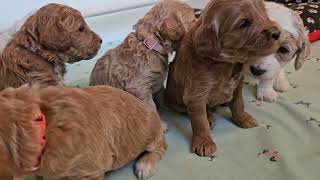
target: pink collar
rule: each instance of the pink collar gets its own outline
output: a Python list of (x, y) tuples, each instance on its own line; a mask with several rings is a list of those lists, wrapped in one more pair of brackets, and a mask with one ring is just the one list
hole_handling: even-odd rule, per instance
[(146, 38), (143, 42), (145, 46), (149, 49), (153, 50), (159, 53), (163, 53), (163, 49), (164, 49), (162, 45), (156, 40), (152, 38)]
[(145, 46), (149, 49), (153, 50), (161, 54), (168, 54), (168, 50), (164, 47), (162, 46), (164, 45), (160, 43), (165, 41), (162, 36), (161, 36), (159, 32), (155, 32), (154, 35), (157, 38), (151, 37), (147, 37), (143, 42)]

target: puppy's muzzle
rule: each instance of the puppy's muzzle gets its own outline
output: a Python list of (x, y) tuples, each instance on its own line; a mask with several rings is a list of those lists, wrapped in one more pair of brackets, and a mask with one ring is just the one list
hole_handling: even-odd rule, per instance
[(250, 66), (250, 70), (253, 75), (256, 76), (260, 76), (266, 73), (266, 70), (264, 70), (254, 66)]

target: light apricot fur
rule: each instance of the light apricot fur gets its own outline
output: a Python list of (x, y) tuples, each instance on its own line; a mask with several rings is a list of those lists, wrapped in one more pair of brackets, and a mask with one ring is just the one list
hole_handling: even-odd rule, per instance
[[(194, 14), (193, 10), (189, 5), (177, 0), (162, 0), (156, 5), (142, 18), (134, 26), (135, 31), (130, 33), (122, 43), (117, 47), (108, 51), (103, 57), (98, 60), (92, 72), (90, 80), (90, 85), (99, 85), (104, 84), (119, 88), (129, 92), (145, 102), (148, 105), (156, 109), (156, 105), (153, 98), (163, 88), (164, 81), (166, 78), (168, 70), (168, 55), (179, 48), (180, 42), (185, 34), (196, 20)], [(157, 52), (146, 47), (143, 43), (143, 41), (148, 38), (161, 43), (163, 50), (162, 52)], [(157, 37), (156, 34), (159, 34), (162, 38)]]
[[(103, 180), (105, 172), (121, 168), (144, 153), (137, 162), (135, 171), (137, 176), (144, 179), (153, 175), (157, 164), (165, 151), (166, 145), (159, 117), (157, 112), (132, 95), (124, 91), (106, 86), (97, 86), (80, 89), (58, 86), (52, 86), (41, 89), (34, 87), (23, 86), (17, 89), (10, 88), (0, 92), (0, 155), (1, 159), (0, 167), (7, 167), (9, 172), (13, 172), (16, 177), (33, 174), (48, 179), (59, 179), (68, 178), (80, 180)], [(33, 124), (41, 111), (47, 118), (46, 145), (41, 157), (40, 167), (34, 171), (30, 170), (31, 163), (39, 157), (38, 150), (40, 146), (37, 141), (39, 131)], [(0, 177), (4, 177), (6, 172), (1, 172)]]

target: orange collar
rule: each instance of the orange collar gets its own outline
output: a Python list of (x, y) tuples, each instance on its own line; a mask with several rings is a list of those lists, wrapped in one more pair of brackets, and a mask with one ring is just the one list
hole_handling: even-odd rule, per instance
[(37, 159), (35, 159), (32, 163), (31, 161), (32, 166), (30, 170), (30, 171), (34, 171), (38, 169), (41, 163), (41, 160), (43, 152), (45, 148), (46, 142), (46, 127), (47, 123), (45, 115), (41, 112), (40, 113), (37, 118), (33, 121), (34, 125), (37, 130), (37, 134), (38, 136), (36, 140), (36, 141), (40, 146), (39, 151), (38, 149), (38, 154)]

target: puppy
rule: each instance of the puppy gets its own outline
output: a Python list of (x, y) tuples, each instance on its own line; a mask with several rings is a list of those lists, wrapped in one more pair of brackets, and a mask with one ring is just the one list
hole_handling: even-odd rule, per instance
[(102, 39), (89, 28), (81, 14), (76, 10), (68, 6), (57, 4), (50, 4), (41, 8), (34, 14), (28, 18), (21, 28), (12, 38), (3, 51), (0, 60), (0, 90), (9, 87), (18, 87), (23, 84), (28, 83), (40, 83), (43, 85), (53, 85), (62, 84), (65, 71), (65, 63), (73, 63), (85, 59), (90, 59), (95, 56), (100, 47)]
[(297, 70), (301, 68), (304, 62), (310, 53), (310, 43), (307, 36), (302, 20), (298, 14), (292, 10), (280, 4), (275, 3), (271, 2), (266, 2), (267, 13), (272, 20), (277, 22), (282, 28), (282, 32), (279, 40), (281, 45), (277, 52), (268, 56), (259, 59), (257, 62), (246, 68), (248, 73), (258, 80), (257, 97), (258, 100), (273, 102), (277, 100), (279, 94), (275, 91), (283, 92), (288, 91), (290, 86), (286, 77), (285, 72), (285, 68), (288, 63), (294, 59), (295, 59), (295, 69)]
[(166, 145), (158, 114), (153, 109), (148, 107), (141, 101), (124, 91), (106, 86), (91, 87), (82, 89), (56, 86), (52, 86), (41, 89), (34, 87), (23, 86), (17, 89), (9, 88), (0, 93), (0, 153), (1, 160), (0, 167), (6, 165), (8, 171), (14, 172), (16, 177), (32, 174), (50, 179), (59, 179), (68, 178), (72, 179), (103, 180), (104, 172), (119, 169), (144, 153), (136, 164), (136, 175), (140, 178), (146, 178), (152, 176), (156, 165), (165, 151)]
[(216, 146), (210, 135), (210, 126), (214, 119), (209, 109), (228, 102), (231, 109), (233, 122), (243, 128), (251, 128), (257, 126), (256, 120), (244, 110), (244, 105), (242, 93), (244, 71), (243, 64), (251, 63), (260, 57), (266, 56), (274, 52), (279, 48), (278, 39), (280, 35), (280, 30), (276, 23), (270, 20), (267, 15), (263, 0), (215, 0), (209, 2), (199, 19), (185, 37), (174, 61), (170, 65), (167, 86), (165, 93), (165, 101), (168, 106), (178, 111), (187, 113), (191, 120), (193, 133), (191, 151), (201, 156), (212, 156), (216, 150)]
[(196, 21), (192, 8), (185, 3), (175, 0), (162, 0), (147, 13), (134, 27), (135, 32), (131, 32), (121, 44), (117, 47), (108, 51), (96, 64), (92, 72), (90, 80), (90, 86), (104, 84), (125, 90), (136, 96), (150, 106), (156, 109), (156, 105), (152, 97), (163, 88), (164, 80), (166, 79), (168, 68), (168, 54), (177, 49), (185, 33), (192, 25)]

